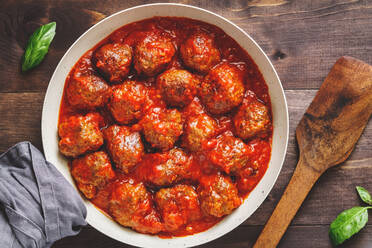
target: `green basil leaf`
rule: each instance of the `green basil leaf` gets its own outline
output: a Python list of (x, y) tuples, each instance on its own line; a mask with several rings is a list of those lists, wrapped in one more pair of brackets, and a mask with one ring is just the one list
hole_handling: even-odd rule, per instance
[(38, 65), (44, 58), (48, 51), (50, 45), (55, 35), (56, 26), (56, 22), (51, 22), (40, 27), (35, 31), (29, 39), (25, 52), (23, 56), (22, 67), (22, 71), (26, 71)]
[(331, 240), (334, 245), (338, 245), (342, 243), (361, 230), (366, 224), (368, 220), (368, 209), (372, 207), (354, 207), (344, 211), (340, 214), (337, 217), (330, 225), (329, 234)]
[(366, 204), (372, 205), (372, 197), (368, 191), (364, 188), (360, 186), (357, 186), (356, 189), (359, 195), (363, 202), (368, 203)]

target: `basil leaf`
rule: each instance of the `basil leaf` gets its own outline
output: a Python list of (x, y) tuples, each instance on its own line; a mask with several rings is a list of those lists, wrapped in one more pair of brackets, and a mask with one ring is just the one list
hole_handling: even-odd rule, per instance
[(354, 207), (344, 211), (340, 214), (337, 217), (330, 225), (329, 234), (331, 240), (334, 245), (338, 245), (342, 243), (361, 230), (366, 224), (368, 220), (368, 209), (372, 207)]
[(372, 205), (372, 198), (369, 192), (364, 188), (360, 186), (357, 186), (356, 189), (359, 195), (363, 202), (368, 203), (366, 204)]
[(35, 31), (29, 39), (25, 52), (23, 56), (22, 67), (22, 71), (26, 71), (38, 65), (44, 58), (48, 51), (50, 45), (55, 35), (56, 26), (56, 22), (51, 22), (40, 27)]

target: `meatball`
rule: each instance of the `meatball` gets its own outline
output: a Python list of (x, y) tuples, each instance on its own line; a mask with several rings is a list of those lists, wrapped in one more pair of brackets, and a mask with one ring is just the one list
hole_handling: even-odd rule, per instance
[(151, 195), (142, 183), (136, 183), (131, 179), (115, 182), (109, 202), (109, 211), (118, 223), (124, 226), (130, 227), (139, 232), (144, 233), (150, 233), (154, 234), (160, 232), (163, 228), (163, 227), (158, 214), (154, 209)]
[(175, 53), (175, 48), (170, 39), (153, 33), (148, 35), (135, 46), (134, 57), (134, 66), (138, 74), (144, 74), (148, 76), (154, 76), (164, 70), (171, 61)]
[(206, 73), (215, 65), (220, 62), (220, 52), (216, 47), (214, 43), (214, 39), (209, 35), (203, 32), (199, 32), (192, 35), (181, 45), (180, 52), (181, 57), (185, 65), (190, 68), (202, 73)]
[(254, 98), (250, 99), (245, 99), (233, 119), (233, 121), (236, 133), (240, 138), (244, 139), (248, 139), (258, 135), (263, 134), (267, 132), (269, 128), (271, 123), (268, 109), (265, 105)]
[(127, 174), (138, 162), (140, 162), (144, 153), (144, 149), (139, 132), (131, 132), (129, 128), (124, 126), (113, 125), (104, 130), (104, 136), (107, 143), (107, 148), (110, 154), (113, 161), (118, 169)]
[(190, 116), (187, 121), (185, 127), (185, 133), (183, 137), (183, 143), (190, 151), (195, 152), (201, 151), (203, 142), (207, 141), (215, 136), (218, 125), (216, 120), (204, 113), (201, 114)]
[(145, 138), (153, 147), (160, 149), (164, 151), (168, 150), (174, 146), (174, 144), (183, 132), (183, 121), (181, 113), (175, 109), (171, 110), (156, 107), (150, 110), (141, 121)]
[(187, 224), (194, 220), (200, 219), (201, 215), (201, 211), (199, 203), (198, 196), (196, 192), (192, 186), (184, 185), (177, 185), (171, 188), (163, 188), (158, 191), (155, 196), (155, 201), (160, 212), (164, 223), (164, 229), (168, 231), (174, 231)]
[(168, 186), (190, 177), (191, 162), (190, 158), (182, 149), (174, 148), (167, 152), (161, 153), (148, 154), (143, 160), (136, 168), (136, 175), (144, 181), (148, 183), (152, 184), (156, 186)]
[(157, 84), (160, 89), (162, 96), (166, 103), (170, 106), (179, 107), (183, 107), (189, 104), (193, 99), (196, 94), (197, 88), (199, 82), (197, 78), (186, 70), (175, 69), (171, 69), (166, 71), (157, 78)]
[(132, 49), (129, 45), (125, 44), (117, 43), (110, 43), (102, 46), (95, 51), (93, 55), (93, 62), (96, 67), (99, 71), (108, 81), (113, 82), (119, 82), (123, 81), (128, 74), (130, 70), (130, 66), (132, 61)]
[(246, 166), (249, 160), (249, 157), (251, 153), (249, 148), (243, 141), (236, 137), (232, 136), (231, 132), (226, 132), (215, 139), (215, 145), (212, 150), (208, 152), (208, 157), (211, 162), (226, 173), (231, 173), (229, 172), (235, 173)]
[[(251, 191), (259, 181), (262, 175), (266, 170), (265, 166), (267, 166), (270, 160), (271, 150), (271, 142), (266, 140), (254, 139), (249, 142), (248, 145), (251, 151), (250, 160), (248, 166), (247, 166), (240, 170), (237, 176), (237, 186), (240, 192), (245, 193)], [(263, 167), (263, 169), (259, 168)]]
[(198, 97), (194, 97), (194, 98), (189, 105), (185, 107), (182, 111), (183, 115), (185, 116), (198, 115), (202, 113), (205, 113), (205, 111), (204, 107), (200, 101)]
[(226, 113), (236, 107), (242, 102), (244, 95), (245, 90), (241, 74), (239, 70), (234, 66), (227, 63), (223, 63), (210, 70), (208, 75), (206, 76), (201, 84), (200, 94), (202, 102), (204, 103), (209, 111), (214, 114), (221, 114)]
[(59, 142), (59, 148), (60, 152), (66, 156), (73, 157), (83, 154), (88, 151), (94, 151), (99, 149), (103, 144), (103, 135), (100, 129), (104, 124), (103, 117), (97, 113), (90, 113), (84, 116), (83, 115), (72, 116), (61, 122), (58, 128), (59, 135), (61, 139)]
[(89, 154), (81, 158), (74, 159), (72, 162), (72, 168), (71, 173), (77, 183), (79, 190), (84, 194), (86, 198), (90, 199), (94, 197), (99, 189), (106, 185), (106, 183), (115, 177), (115, 174), (111, 166), (110, 160), (107, 154), (103, 151), (99, 151), (94, 153)]
[(80, 109), (93, 109), (99, 107), (103, 107), (107, 102), (111, 94), (111, 90), (110, 88), (103, 79), (95, 74), (92, 69), (90, 59), (83, 57), (79, 62), (76, 68), (70, 76), (67, 86), (66, 92), (68, 101), (73, 107)]
[(198, 187), (199, 198), (202, 210), (205, 214), (220, 217), (231, 213), (235, 208), (239, 207), (242, 202), (241, 198), (238, 195), (238, 191), (235, 185), (231, 182), (230, 178), (218, 174), (209, 176), (205, 176), (201, 178), (200, 183)]
[(133, 122), (138, 120), (142, 115), (143, 109), (146, 101), (147, 95), (147, 91), (145, 86), (137, 82), (133, 81), (128, 81), (123, 84), (113, 87), (113, 93), (108, 105), (108, 108), (116, 121), (122, 124), (129, 124)]

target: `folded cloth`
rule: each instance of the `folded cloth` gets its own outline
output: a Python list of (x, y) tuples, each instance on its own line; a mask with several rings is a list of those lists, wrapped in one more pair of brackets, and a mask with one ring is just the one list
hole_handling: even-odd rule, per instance
[(0, 155), (0, 247), (5, 248), (9, 247), (14, 248), (39, 248), (50, 247), (55, 241), (64, 237), (78, 234), (82, 226), (86, 225), (85, 219), (87, 212), (84, 204), (80, 196), (72, 186), (57, 170), (52, 164), (46, 161), (42, 153), (29, 142), (21, 142), (12, 147), (6, 152)]

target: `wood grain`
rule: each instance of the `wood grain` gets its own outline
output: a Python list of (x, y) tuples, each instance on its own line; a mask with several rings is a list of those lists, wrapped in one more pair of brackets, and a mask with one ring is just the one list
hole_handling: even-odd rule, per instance
[(296, 139), (300, 150), (299, 160), (292, 177), (283, 195), (253, 247), (258, 248), (275, 248), (278, 244), (301, 205), (317, 180), (326, 170), (345, 161), (352, 152), (372, 113), (372, 66), (350, 57), (341, 57), (334, 65), (296, 128)]
[(42, 150), (41, 133), (41, 115), (44, 93), (0, 93), (0, 152), (3, 152), (12, 145), (18, 142), (26, 140), (30, 141), (38, 148)]
[[(359, 140), (355, 149), (348, 160), (340, 166), (331, 169), (322, 176), (312, 190), (297, 214), (283, 240), (285, 247), (294, 247), (301, 242), (308, 245), (315, 244), (320, 245), (312, 247), (330, 247), (326, 233), (329, 223), (343, 210), (354, 206), (360, 203), (356, 193), (354, 189), (356, 185), (362, 185), (372, 192), (372, 155), (370, 150), (372, 143), (372, 122), (370, 122)], [(288, 103), (290, 118), (290, 135), (286, 159), (279, 177), (273, 189), (263, 204), (243, 225), (226, 237), (210, 243), (212, 248), (213, 245), (221, 247), (231, 244), (231, 247), (248, 247), (253, 244), (262, 228), (262, 224), (266, 222), (280, 198), (292, 174), (297, 161), (298, 152), (294, 135), (295, 128), (316, 93), (316, 90), (286, 90), (285, 92)], [(41, 150), (40, 122), (44, 93), (0, 93), (0, 131), (0, 152), (4, 151), (10, 146), (19, 141), (29, 140)], [(53, 247), (57, 248), (72, 247), (125, 247), (120, 243), (108, 238), (91, 227), (87, 227), (78, 236), (62, 240)], [(358, 235), (358, 242), (362, 242), (365, 246), (359, 247), (367, 247), (371, 240), (367, 235)], [(366, 228), (368, 233), (372, 233), (372, 226)], [(244, 230), (249, 230), (250, 235), (244, 234)], [(307, 242), (320, 235), (315, 241)]]
[[(328, 226), (324, 226), (291, 226), (277, 248), (299, 247), (304, 248), (328, 248), (332, 247), (329, 241), (328, 234)], [(133, 246), (126, 245), (118, 242), (98, 232), (91, 227), (85, 227), (79, 236), (69, 237), (57, 242), (53, 246), (53, 248), (64, 248), (68, 247), (89, 248), (128, 248)], [(252, 246), (263, 226), (240, 226), (232, 232), (214, 241), (198, 247), (203, 248), (246, 248)], [(367, 225), (357, 236), (347, 241), (341, 246), (338, 248), (369, 248), (372, 241), (372, 225)]]
[[(209, 0), (184, 0), (180, 1), (168, 1), (194, 5), (210, 10), (231, 20), (252, 36), (269, 56), (275, 67), (286, 90), (290, 116), (290, 137), (287, 156), (280, 175), (273, 189), (264, 203), (244, 224), (229, 234), (202, 247), (249, 247), (253, 244), (262, 228), (262, 224), (267, 221), (290, 179), (298, 158), (298, 152), (294, 135), (294, 130), (323, 80), (338, 57), (348, 55), (361, 59), (368, 63), (372, 64), (372, 2), (367, 0), (314, 0), (310, 1), (280, 0), (233, 0), (229, 1)], [(43, 98), (50, 78), (58, 62), (68, 48), (83, 32), (103, 18), (125, 8), (157, 1), (137, 0), (124, 1), (74, 0), (0, 0), (0, 153), (18, 141), (29, 140), (41, 149), (40, 123)], [(340, 166), (328, 170), (318, 181), (308, 196), (278, 247), (331, 247), (327, 233), (329, 224), (342, 210), (361, 203), (354, 190), (355, 185), (363, 185), (372, 192), (372, 124), (369, 123), (348, 160)], [(29, 74), (20, 74), (20, 61), (27, 39), (36, 27), (50, 21), (57, 21), (57, 34), (43, 63)], [(101, 234), (91, 227), (86, 227), (80, 235), (62, 240), (53, 246), (57, 248), (78, 247), (128, 247)], [(347, 242), (345, 247), (372, 247), (372, 225), (365, 228), (355, 239)]]
[(372, 66), (350, 57), (340, 57), (332, 68), (300, 122), (296, 130), (296, 136), (300, 150), (300, 157), (315, 170), (322, 173), (327, 169), (336, 165), (344, 161), (348, 158), (365, 127), (372, 113)]
[[(372, 1), (347, 0), (285, 1), (281, 0), (249, 1), (208, 1), (184, 0), (186, 1), (172, 1), (198, 6), (215, 12), (233, 21), (251, 35), (271, 58), (286, 89), (317, 89), (338, 57), (348, 55), (358, 58), (372, 65), (372, 59), (370, 55), (372, 51), (372, 23), (370, 19), (372, 15)], [(91, 26), (103, 18), (117, 11), (140, 4), (150, 3), (155, 1), (136, 0), (128, 1), (81, 1), (10, 1), (2, 0), (0, 12), (0, 78), (13, 80), (11, 84), (6, 80), (0, 80), (0, 92), (37, 92), (45, 89), (56, 65), (68, 47), (84, 32)], [(19, 64), (27, 39), (36, 27), (50, 21), (57, 21), (57, 34), (45, 61), (33, 73), (19, 74)]]

